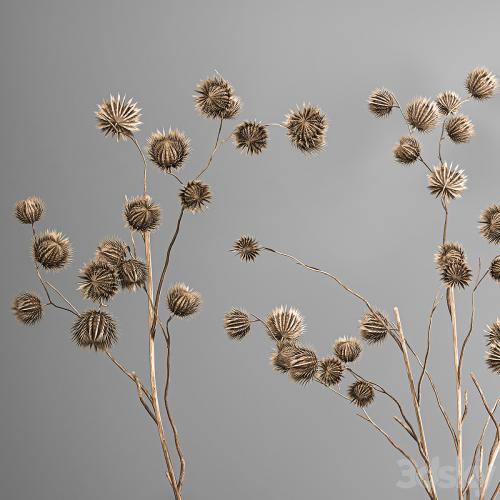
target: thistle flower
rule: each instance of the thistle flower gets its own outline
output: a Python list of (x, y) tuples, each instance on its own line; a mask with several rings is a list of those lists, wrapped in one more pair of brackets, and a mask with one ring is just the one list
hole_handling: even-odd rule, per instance
[(333, 351), (339, 359), (345, 363), (349, 363), (354, 361), (358, 358), (362, 351), (362, 347), (359, 341), (354, 337), (342, 337), (337, 339), (333, 347)]
[(378, 343), (384, 340), (387, 334), (389, 334), (391, 329), (389, 320), (385, 314), (379, 311), (372, 312), (368, 311), (359, 322), (359, 329), (361, 337), (369, 343), (372, 344)]
[(260, 154), (267, 146), (268, 135), (266, 127), (259, 122), (255, 121), (245, 121), (237, 126), (232, 135), (236, 148), (246, 152), (251, 155), (256, 154)]
[(73, 341), (78, 345), (82, 347), (90, 347), (96, 350), (104, 351), (110, 348), (118, 339), (116, 323), (110, 314), (99, 310), (89, 310), (79, 315), (72, 327), (72, 333)]
[(457, 165), (453, 168), (451, 164), (449, 168), (446, 162), (433, 168), (433, 172), (428, 175), (428, 179), (429, 183), (428, 187), (432, 195), (436, 197), (441, 197), (446, 204), (457, 197), (461, 197), (461, 193), (466, 189), (466, 183), (467, 177), (464, 175), (463, 170), (459, 170)]
[(86, 265), (80, 272), (79, 277), (81, 281), (78, 288), (82, 293), (84, 297), (95, 302), (107, 301), (115, 295), (118, 290), (118, 283), (116, 271), (109, 263), (102, 261), (93, 261)]
[(276, 343), (276, 349), (271, 355), (270, 359), (271, 363), (276, 370), (283, 373), (287, 373), (290, 369), (292, 357), (298, 352), (298, 348), (295, 343), (287, 340), (281, 340)]
[(452, 114), (457, 112), (460, 108), (461, 104), (461, 100), (459, 96), (455, 92), (451, 91), (446, 91), (439, 94), (436, 99), (436, 104), (441, 114), (446, 115)]
[(127, 202), (124, 209), (124, 217), (130, 229), (141, 232), (147, 232), (155, 230), (160, 224), (161, 214), (161, 210), (159, 205), (153, 201), (149, 195), (142, 195), (144, 196), (139, 196)]
[(224, 328), (229, 337), (233, 339), (240, 340), (244, 338), (250, 331), (251, 327), (251, 323), (248, 315), (246, 311), (236, 308), (232, 308), (229, 312), (225, 314), (224, 319)]
[(431, 130), (437, 125), (439, 118), (438, 108), (435, 102), (425, 97), (417, 97), (406, 106), (406, 119), (410, 125), (421, 132), (426, 132)]
[(325, 138), (328, 125), (326, 117), (319, 107), (308, 105), (303, 105), (303, 107), (292, 111), (286, 116), (286, 120), (284, 124), (291, 142), (296, 148), (305, 153), (311, 153), (321, 151), (325, 144)]
[(375, 396), (373, 388), (371, 384), (367, 382), (362, 380), (358, 380), (351, 385), (348, 390), (348, 396), (355, 405), (362, 408), (370, 405), (373, 401)]
[(344, 370), (344, 366), (341, 361), (334, 357), (329, 357), (321, 360), (319, 364), (319, 372), (318, 377), (320, 381), (324, 384), (328, 386), (333, 386), (338, 384), (341, 380), (343, 376)]
[(72, 249), (68, 238), (67, 238), (60, 232), (46, 230), (45, 232), (34, 236), (32, 249), (34, 260), (40, 264), (46, 269), (51, 270), (62, 269), (68, 262), (72, 255)]
[(446, 130), (449, 137), (453, 142), (458, 143), (468, 143), (474, 134), (474, 127), (472, 123), (467, 116), (461, 114), (451, 117), (446, 124)]
[(101, 262), (105, 262), (113, 266), (118, 266), (126, 257), (127, 249), (127, 245), (120, 240), (116, 239), (105, 239), (100, 242), (96, 250), (96, 261)]
[(16, 296), (13, 303), (12, 308), (14, 314), (19, 321), (27, 325), (33, 325), (42, 319), (43, 313), (43, 307), (40, 298), (32, 293), (25, 292)]
[(384, 117), (389, 115), (394, 107), (398, 106), (397, 105), (395, 98), (392, 92), (386, 89), (382, 88), (383, 89), (375, 89), (370, 95), (368, 101), (368, 105), (369, 109), (375, 116), (380, 117)]
[(165, 133), (165, 130), (155, 132), (148, 138), (147, 145), (147, 151), (150, 160), (157, 165), (160, 170), (167, 172), (181, 168), (188, 156), (190, 151), (190, 141), (182, 131), (169, 129), (168, 133)]
[(125, 289), (134, 291), (138, 288), (144, 287), (147, 279), (147, 267), (145, 263), (137, 259), (131, 258), (123, 261), (118, 265), (117, 270), (118, 276), (122, 289)]
[(197, 213), (204, 210), (211, 200), (212, 196), (210, 188), (208, 185), (199, 180), (195, 180), (187, 183), (181, 190), (179, 194), (183, 208), (193, 213)]
[(496, 374), (500, 374), (500, 342), (493, 342), (490, 346), (487, 352), (485, 360), (488, 367), (492, 372)]
[(487, 326), (487, 345), (490, 346), (495, 343), (500, 343), (500, 321), (498, 318), (495, 322)]
[(279, 306), (271, 311), (266, 320), (266, 324), (270, 337), (277, 341), (285, 339), (290, 341), (299, 338), (304, 330), (303, 318), (299, 311), (293, 308), (289, 308), (288, 306)]
[(296, 347), (290, 358), (290, 365), (289, 374), (294, 381), (299, 383), (306, 384), (314, 378), (318, 367), (318, 361), (315, 352), (311, 349), (303, 347)]
[(201, 304), (201, 295), (183, 283), (177, 283), (169, 289), (167, 296), (167, 303), (168, 307), (173, 314), (179, 317), (187, 317), (197, 312)]
[(411, 136), (404, 136), (400, 138), (399, 143), (395, 145), (393, 149), (393, 153), (395, 158), (399, 163), (406, 164), (412, 164), (419, 158), (421, 150), (421, 146), (418, 140)]
[(219, 75), (215, 75), (197, 84), (196, 94), (194, 97), (195, 107), (203, 116), (210, 118), (226, 118), (227, 113), (234, 105), (234, 101), (232, 101), (233, 89), (229, 82)]
[(238, 254), (242, 261), (250, 262), (248, 261), (254, 261), (259, 254), (261, 249), (260, 245), (254, 237), (247, 235), (243, 235), (234, 243), (233, 247), (232, 252)]
[(119, 93), (117, 98), (111, 95), (109, 100), (103, 100), (96, 113), (97, 119), (97, 127), (107, 136), (109, 133), (112, 137), (116, 137), (117, 141), (121, 139), (125, 140), (133, 136), (134, 132), (139, 130), (141, 111), (137, 106), (137, 103), (133, 103), (131, 98), (127, 102), (125, 97), (121, 98)]
[(479, 221), (481, 225), (480, 230), (481, 235), (491, 243), (497, 244), (500, 243), (500, 205), (491, 205), (481, 213), (480, 219)]
[(479, 100), (483, 100), (491, 97), (496, 93), (497, 87), (497, 79), (486, 67), (477, 67), (468, 74), (465, 84), (467, 90), (471, 96)]
[(472, 278), (472, 274), (471, 270), (465, 261), (453, 259), (447, 262), (441, 269), (441, 281), (448, 287), (454, 287), (465, 288), (470, 282)]
[(228, 107), (222, 112), (221, 118), (226, 119), (232, 119), (234, 118), (240, 113), (242, 105), (240, 98), (236, 96), (231, 96), (230, 99)]
[(438, 249), (438, 253), (435, 254), (434, 259), (436, 266), (438, 270), (442, 271), (445, 266), (452, 260), (465, 261), (466, 258), (464, 248), (460, 243), (456, 242), (446, 242), (440, 245)]
[(500, 282), (500, 256), (496, 256), (493, 260), (490, 265), (489, 271), (491, 276), (495, 281)]
[(43, 202), (40, 198), (36, 197), (31, 197), (26, 199), (18, 201), (15, 206), (15, 216), (21, 223), (26, 224), (33, 224), (41, 219), (44, 210), (44, 206)]

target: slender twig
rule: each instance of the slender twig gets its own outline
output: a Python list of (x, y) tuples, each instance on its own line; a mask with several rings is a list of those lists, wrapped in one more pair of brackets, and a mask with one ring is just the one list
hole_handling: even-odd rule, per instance
[(148, 194), (147, 193), (147, 162), (143, 151), (141, 147), (135, 137), (132, 134), (131, 139), (132, 141), (138, 150), (140, 154), (143, 161), (144, 167), (144, 172), (143, 176), (144, 176), (143, 182), (144, 186), (144, 195)]
[(497, 484), (497, 485), (491, 498), (491, 500), (495, 500), (499, 494), (500, 492), (500, 480)]
[(195, 180), (199, 179), (206, 171), (210, 166), (212, 162), (213, 158), (219, 147), (221, 145), (232, 136), (232, 132), (230, 136), (219, 143), (221, 133), (224, 119), (222, 118), (221, 117), (218, 130), (215, 143), (211, 153), (208, 160), (206, 164), (197, 175), (195, 178)]
[(441, 199), (441, 203), (445, 214), (443, 228), (442, 244), (446, 243), (447, 237), (448, 214), (448, 209), (447, 202), (444, 201), (444, 199)]
[(441, 154), (442, 148), (442, 143), (445, 137), (444, 132), (445, 132), (446, 118), (444, 118), (442, 122), (441, 133), (440, 138), (438, 144), (438, 158), (441, 165), (443, 163), (442, 156), (442, 152)]

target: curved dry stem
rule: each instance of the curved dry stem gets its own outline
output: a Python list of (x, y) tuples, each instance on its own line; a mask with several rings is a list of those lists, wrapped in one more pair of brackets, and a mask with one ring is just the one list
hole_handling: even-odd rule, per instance
[(134, 135), (131, 135), (131, 140), (138, 150), (143, 161), (144, 167), (143, 181), (144, 195), (148, 194), (147, 193), (147, 161), (145, 157), (144, 153), (141, 147), (136, 139)]
[(224, 119), (221, 117), (218, 130), (215, 143), (206, 165), (204, 166), (194, 179), (195, 180), (199, 179), (203, 174), (207, 171), (211, 164), (214, 156), (220, 146), (230, 138), (232, 134), (225, 139), (219, 143), (221, 133)]

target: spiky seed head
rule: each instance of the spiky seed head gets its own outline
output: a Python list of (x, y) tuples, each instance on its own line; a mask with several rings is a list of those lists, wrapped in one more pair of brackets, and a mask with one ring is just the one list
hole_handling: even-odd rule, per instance
[(469, 285), (472, 278), (472, 271), (464, 260), (450, 260), (441, 268), (441, 282), (448, 287), (455, 287), (464, 288)]
[(175, 315), (183, 318), (191, 315), (197, 312), (201, 304), (201, 295), (183, 283), (177, 283), (169, 289), (167, 296), (167, 304), (170, 311)]
[(233, 89), (229, 82), (225, 80), (222, 76), (217, 74), (202, 81), (197, 86), (194, 97), (195, 107), (203, 116), (210, 118), (225, 118), (228, 111), (235, 105), (231, 98), (233, 95)]
[(249, 333), (251, 328), (251, 324), (250, 319), (247, 312), (241, 309), (233, 308), (225, 314), (224, 319), (224, 328), (229, 337), (236, 340), (241, 340)]
[(141, 111), (137, 106), (137, 103), (130, 99), (126, 102), (126, 97), (121, 98), (119, 93), (117, 97), (110, 95), (109, 100), (105, 99), (100, 104), (96, 113), (97, 119), (97, 126), (107, 137), (108, 133), (119, 141), (120, 139), (125, 140), (133, 136), (135, 132), (139, 130)]
[(240, 98), (236, 96), (231, 96), (230, 99), (228, 107), (224, 110), (221, 116), (221, 118), (226, 119), (232, 119), (239, 115), (240, 112), (242, 107), (242, 103)]
[(255, 154), (259, 154), (267, 147), (268, 137), (268, 133), (266, 127), (261, 122), (253, 121), (245, 121), (236, 127), (232, 135), (236, 148), (251, 155)]
[(60, 232), (48, 230), (33, 237), (32, 253), (35, 261), (42, 265), (45, 269), (52, 270), (62, 269), (69, 261), (72, 255), (72, 248), (69, 239)]
[(487, 335), (486, 337), (487, 341), (487, 345), (489, 346), (495, 343), (500, 343), (500, 321), (497, 317), (497, 320), (491, 324), (487, 326)]
[(379, 311), (368, 311), (359, 322), (359, 329), (361, 337), (366, 341), (371, 344), (382, 342), (390, 332), (391, 329), (389, 320), (385, 314)]
[(495, 281), (500, 282), (500, 256), (496, 256), (492, 261), (490, 265), (489, 270), (491, 276)]
[(39, 198), (34, 196), (23, 200), (18, 201), (15, 206), (15, 210), (14, 212), (16, 217), (21, 223), (26, 224), (33, 224), (41, 219), (44, 210), (44, 206), (43, 201)]
[(180, 191), (179, 195), (181, 202), (183, 208), (193, 213), (197, 213), (203, 211), (210, 202), (212, 197), (211, 191), (209, 185), (199, 180), (194, 180), (188, 182)]
[(479, 100), (483, 100), (494, 96), (496, 92), (498, 83), (496, 77), (486, 67), (477, 67), (470, 72), (466, 78), (465, 87), (471, 96)]
[(446, 242), (443, 244), (439, 245), (438, 250), (434, 257), (434, 260), (436, 264), (436, 268), (440, 271), (452, 260), (465, 261), (466, 258), (464, 248), (460, 243), (456, 242)]
[(333, 348), (334, 352), (339, 359), (345, 363), (354, 362), (359, 356), (361, 354), (362, 348), (361, 344), (357, 338), (353, 337), (341, 337), (335, 341)]
[(291, 110), (287, 116), (284, 124), (287, 130), (287, 134), (293, 146), (305, 153), (312, 153), (321, 151), (327, 142), (325, 141), (328, 124), (326, 116), (319, 107), (305, 104), (302, 107), (295, 110)]
[(345, 369), (343, 363), (338, 359), (334, 357), (328, 357), (322, 359), (319, 364), (319, 371), (318, 376), (320, 381), (324, 384), (328, 386), (334, 386), (338, 384), (341, 380)]
[(144, 287), (147, 279), (147, 267), (145, 263), (140, 260), (133, 258), (122, 261), (117, 268), (118, 278), (122, 289), (134, 291), (138, 288)]
[(243, 235), (233, 244), (232, 252), (237, 254), (241, 259), (243, 261), (249, 262), (250, 261), (254, 261), (257, 256), (259, 255), (261, 248), (257, 240), (253, 237), (249, 235)]
[(468, 143), (474, 134), (474, 126), (467, 116), (461, 114), (452, 117), (447, 121), (446, 126), (446, 130), (449, 137), (453, 142), (458, 143)]
[(304, 331), (304, 324), (303, 317), (297, 309), (286, 306), (279, 306), (272, 310), (266, 320), (266, 324), (269, 336), (276, 341), (284, 340), (285, 339), (290, 341), (298, 339)]
[(124, 217), (130, 229), (143, 233), (155, 230), (160, 225), (161, 215), (161, 209), (159, 205), (153, 201), (149, 195), (142, 195), (134, 198), (126, 203), (124, 210)]
[(110, 348), (118, 340), (117, 327), (115, 322), (112, 316), (106, 312), (98, 310), (90, 310), (81, 313), (72, 326), (72, 333), (73, 341), (81, 347), (86, 347), (93, 348), (97, 351), (104, 351)]
[(439, 94), (436, 99), (436, 104), (438, 108), (440, 113), (446, 116), (447, 115), (455, 113), (459, 111), (461, 104), (461, 100), (458, 94), (452, 91), (446, 91)]
[(184, 133), (178, 130), (169, 129), (168, 133), (163, 130), (152, 133), (147, 142), (147, 152), (150, 160), (157, 165), (159, 169), (165, 172), (170, 172), (173, 170), (177, 170), (182, 167), (189, 155), (190, 151), (190, 140)]
[(411, 136), (404, 136), (400, 138), (399, 143), (395, 145), (393, 149), (393, 153), (395, 158), (399, 163), (406, 164), (412, 164), (419, 158), (421, 150), (421, 146), (418, 140)]
[(25, 292), (16, 296), (13, 302), (12, 310), (17, 319), (22, 323), (29, 325), (33, 325), (42, 319), (43, 313), (43, 307), (41, 301), (38, 296), (32, 293)]
[(286, 340), (281, 340), (276, 343), (276, 348), (271, 355), (270, 359), (272, 366), (273, 364), (274, 369), (282, 373), (286, 373), (290, 370), (291, 362), (292, 357), (298, 352), (298, 346), (293, 342)]
[(118, 280), (116, 271), (114, 267), (108, 263), (103, 261), (92, 261), (80, 270), (79, 280), (81, 280), (78, 288), (84, 297), (95, 302), (107, 301), (115, 295), (118, 290)]
[(375, 395), (374, 390), (371, 384), (363, 380), (359, 380), (350, 385), (348, 392), (348, 396), (352, 402), (357, 406), (362, 408), (368, 406), (373, 402)]
[(292, 379), (296, 382), (303, 384), (310, 382), (314, 377), (318, 368), (318, 360), (315, 352), (311, 349), (303, 347), (296, 347), (290, 358), (290, 366), (289, 373)]
[(481, 225), (480, 228), (480, 232), (483, 237), (491, 243), (497, 244), (500, 243), (500, 205), (491, 205), (481, 213), (479, 221)]
[(437, 124), (439, 120), (439, 114), (437, 106), (435, 102), (425, 97), (417, 97), (409, 103), (406, 108), (406, 119), (410, 125), (421, 132), (427, 132), (433, 129)]
[(375, 89), (370, 95), (368, 101), (368, 105), (369, 109), (375, 116), (380, 117), (384, 117), (388, 116), (391, 112), (393, 108), (397, 106), (397, 104), (393, 93), (385, 88)]
[(466, 184), (467, 178), (463, 170), (459, 170), (458, 166), (453, 167), (452, 165), (448, 166), (446, 162), (441, 165), (434, 167), (432, 173), (428, 174), (428, 187), (430, 191), (436, 198), (441, 197), (446, 204), (457, 197), (461, 197), (461, 193), (466, 189)]
[(127, 250), (127, 245), (123, 241), (116, 239), (105, 239), (100, 242), (96, 250), (96, 261), (102, 262), (106, 262), (112, 266), (118, 266), (126, 258)]
[(495, 342), (490, 345), (488, 350), (486, 356), (485, 360), (488, 367), (492, 372), (496, 374), (500, 374), (500, 342)]

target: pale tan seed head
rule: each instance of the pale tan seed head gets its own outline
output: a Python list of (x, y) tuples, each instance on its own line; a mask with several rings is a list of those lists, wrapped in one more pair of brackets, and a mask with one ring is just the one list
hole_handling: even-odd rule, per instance
[(212, 198), (211, 191), (209, 185), (199, 180), (194, 180), (188, 182), (180, 191), (179, 195), (182, 207), (194, 214), (201, 212), (208, 206)]
[(409, 103), (406, 108), (406, 113), (405, 113), (407, 121), (411, 126), (421, 132), (427, 132), (433, 129), (437, 124), (439, 120), (439, 114), (437, 106), (435, 102), (425, 97), (417, 97)]
[(439, 94), (436, 99), (436, 104), (441, 114), (446, 115), (452, 114), (458, 112), (460, 109), (461, 104), (461, 100), (458, 94), (452, 91), (446, 91)]
[(345, 363), (353, 362), (360, 356), (362, 349), (361, 344), (357, 338), (353, 337), (341, 337), (335, 341), (333, 348), (334, 352), (339, 359)]
[(118, 278), (115, 268), (110, 264), (101, 260), (102, 261), (93, 261), (84, 266), (80, 271), (79, 277), (80, 281), (78, 288), (84, 297), (95, 302), (106, 302), (114, 296), (118, 290)]
[(287, 134), (293, 146), (305, 153), (313, 153), (321, 151), (324, 147), (326, 143), (326, 133), (328, 128), (328, 124), (326, 116), (319, 107), (305, 104), (301, 107), (290, 111), (285, 120), (284, 125), (287, 130)]
[(159, 205), (153, 201), (149, 195), (143, 195), (134, 198), (131, 200), (126, 202), (124, 210), (124, 217), (128, 227), (132, 230), (144, 233), (152, 231), (158, 228), (161, 220), (161, 209)]
[(420, 156), (421, 150), (421, 146), (419, 142), (415, 137), (411, 136), (404, 136), (400, 138), (399, 143), (395, 145), (393, 149), (393, 153), (395, 158), (399, 163), (406, 164), (411, 164), (415, 162)]
[(251, 327), (251, 322), (247, 312), (241, 309), (233, 308), (225, 314), (224, 319), (224, 328), (229, 337), (236, 340), (240, 340), (244, 338), (250, 331)]
[(359, 322), (359, 329), (361, 337), (370, 344), (375, 344), (383, 341), (390, 332), (391, 328), (389, 320), (385, 314), (380, 311), (368, 311)]
[(190, 316), (197, 312), (201, 305), (201, 295), (183, 283), (177, 283), (169, 289), (167, 296), (167, 305), (172, 314), (178, 317), (183, 318)]
[(130, 99), (126, 102), (126, 97), (121, 98), (119, 93), (117, 97), (110, 95), (110, 99), (104, 99), (98, 107), (96, 114), (97, 120), (97, 126), (107, 137), (108, 133), (112, 137), (116, 137), (117, 141), (124, 140), (133, 136), (135, 132), (139, 130), (141, 111), (137, 106), (137, 103)]
[(458, 166), (453, 167), (452, 165), (448, 166), (446, 162), (433, 168), (433, 172), (428, 175), (428, 187), (430, 191), (436, 198), (441, 197), (445, 203), (447, 203), (456, 198), (461, 197), (461, 193), (466, 189), (466, 182), (467, 178), (463, 172), (463, 170), (459, 170)]
[(355, 405), (359, 407), (363, 408), (369, 405), (373, 402), (375, 396), (373, 388), (371, 384), (363, 380), (359, 380), (351, 384), (348, 390), (348, 396)]
[(169, 129), (168, 134), (164, 130), (155, 132), (148, 138), (147, 147), (147, 152), (150, 160), (161, 170), (168, 173), (174, 170), (180, 169), (184, 164), (190, 153), (190, 140), (182, 131)]
[(118, 278), (122, 289), (134, 291), (138, 288), (144, 288), (147, 280), (147, 267), (145, 263), (138, 259), (134, 258), (132, 258), (121, 261), (117, 267)]
[(238, 255), (242, 260), (247, 262), (254, 261), (256, 257), (260, 254), (261, 247), (257, 240), (253, 237), (249, 235), (243, 235), (233, 244), (232, 252)]
[(383, 88), (375, 89), (370, 95), (368, 99), (368, 105), (369, 109), (375, 116), (380, 117), (385, 117), (389, 115), (394, 107), (398, 106), (397, 105), (394, 95), (391, 91)]
[(44, 209), (44, 203), (39, 197), (34, 196), (23, 200), (18, 201), (15, 206), (14, 214), (19, 221), (24, 224), (33, 224), (41, 219)]
[(255, 121), (245, 121), (237, 126), (232, 135), (236, 148), (251, 155), (255, 155), (259, 154), (267, 147), (268, 139), (268, 134), (266, 126), (259, 122)]
[(289, 374), (293, 381), (304, 385), (314, 379), (318, 366), (318, 360), (316, 354), (312, 349), (303, 347), (296, 347), (293, 353), (290, 357), (290, 365)]
[(69, 239), (60, 232), (50, 230), (46, 230), (45, 232), (35, 235), (33, 239), (32, 251), (34, 260), (47, 270), (56, 270), (61, 269), (70, 261), (72, 254), (72, 248)]
[(299, 311), (297, 309), (286, 306), (279, 306), (271, 311), (266, 320), (266, 324), (268, 331), (268, 333), (273, 340), (278, 341), (285, 339), (290, 341), (298, 339), (302, 334), (305, 328), (303, 318)]
[(328, 386), (334, 386), (338, 384), (342, 379), (344, 372), (345, 368), (342, 362), (338, 359), (334, 357), (328, 357), (322, 359), (319, 364), (318, 375), (319, 380), (324, 384)]
[(458, 143), (465, 143), (469, 142), (474, 134), (474, 126), (467, 116), (460, 114), (447, 119), (446, 127), (446, 131), (449, 137), (453, 142)]
[(17, 320), (26, 325), (33, 325), (42, 319), (43, 313), (43, 306), (41, 300), (36, 294), (29, 292), (25, 292), (16, 296), (13, 302), (12, 310)]
[(196, 94), (194, 97), (195, 107), (202, 116), (209, 118), (217, 118), (222, 119), (226, 118), (228, 113), (234, 108), (235, 104), (232, 99), (234, 91), (230, 83), (220, 75), (217, 74), (200, 82), (195, 90)]
[(481, 213), (479, 223), (480, 221), (480, 232), (483, 237), (491, 243), (497, 244), (500, 243), (500, 205), (491, 205)]
[(484, 67), (477, 67), (469, 73), (466, 79), (465, 86), (470, 95), (478, 100), (482, 100), (493, 97), (497, 91), (498, 83), (495, 75), (486, 68)]

